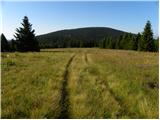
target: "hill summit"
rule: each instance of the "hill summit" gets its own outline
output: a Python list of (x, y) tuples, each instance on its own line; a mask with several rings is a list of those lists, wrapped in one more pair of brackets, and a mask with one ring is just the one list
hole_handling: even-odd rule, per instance
[(66, 43), (68, 47), (69, 46), (78, 47), (83, 44), (84, 47), (89, 47), (96, 46), (99, 42), (101, 40), (105, 37), (112, 37), (113, 40), (115, 40), (121, 35), (128, 32), (120, 31), (122, 30), (117, 30), (112, 28), (104, 27), (84, 27), (86, 28), (82, 28), (70, 29), (62, 30), (45, 34), (42, 35), (38, 35), (37, 38), (42, 48), (42, 45), (46, 47), (46, 46), (49, 47), (60, 48), (66, 45)]

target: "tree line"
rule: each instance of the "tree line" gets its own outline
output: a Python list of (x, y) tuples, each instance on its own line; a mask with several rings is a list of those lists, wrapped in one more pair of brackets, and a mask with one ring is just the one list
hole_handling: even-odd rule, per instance
[(131, 50), (144, 51), (148, 51), (153, 52), (158, 51), (159, 47), (159, 38), (155, 39), (153, 37), (153, 33), (151, 28), (151, 24), (148, 20), (145, 26), (144, 31), (141, 33), (136, 34), (138, 35), (134, 35), (130, 33), (126, 33), (123, 35), (121, 35), (115, 42), (111, 37), (107, 37), (102, 40), (100, 44), (100, 48), (117, 49)]
[(135, 34), (129, 33), (123, 33), (125, 34), (119, 36), (118, 38), (106, 37), (100, 40), (89, 40), (83, 41), (80, 39), (76, 40), (71, 37), (71, 36), (56, 38), (56, 41), (52, 40), (49, 44), (47, 43), (46, 45), (45, 41), (40, 43), (37, 40), (35, 36), (35, 32), (34, 28), (32, 31), (32, 23), (31, 25), (27, 16), (24, 16), (22, 24), (22, 27), (17, 28), (14, 37), (15, 37), (15, 41), (13, 38), (11, 41), (7, 41), (3, 33), (1, 36), (1, 52), (12, 52), (17, 51), (21, 52), (34, 51), (39, 52), (40, 50), (40, 48), (67, 48), (78, 47), (76, 48), (83, 47), (81, 48), (90, 47), (96, 47), (108, 49), (118, 49), (131, 50), (144, 51), (148, 51), (153, 52), (158, 51), (159, 47), (159, 38), (156, 39), (156, 41), (153, 37), (153, 34), (150, 21), (147, 21), (147, 22), (142, 33)]

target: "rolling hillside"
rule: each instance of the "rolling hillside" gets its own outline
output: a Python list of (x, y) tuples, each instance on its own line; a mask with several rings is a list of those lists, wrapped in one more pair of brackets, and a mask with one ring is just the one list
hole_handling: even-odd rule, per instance
[(66, 44), (72, 44), (73, 47), (80, 47), (79, 45), (83, 44), (84, 47), (89, 47), (98, 46), (96, 45), (100, 42), (98, 41), (102, 39), (105, 37), (111, 37), (116, 40), (119, 36), (125, 34), (123, 33), (127, 33), (126, 32), (110, 28), (104, 27), (85, 27), (87, 28), (82, 28), (72, 29), (64, 30), (53, 32), (46, 34), (37, 36), (38, 42), (39, 40), (40, 45), (47, 45), (49, 47), (63, 47), (65, 43)]

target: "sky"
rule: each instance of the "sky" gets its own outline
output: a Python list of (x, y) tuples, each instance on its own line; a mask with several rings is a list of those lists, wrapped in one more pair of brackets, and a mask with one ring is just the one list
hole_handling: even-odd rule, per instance
[(22, 20), (24, 16), (28, 16), (29, 20), (32, 25), (32, 27), (35, 31), (36, 35), (38, 35), (64, 29), (68, 29), (84, 27), (108, 27), (129, 32), (135, 33), (142, 32), (147, 21), (150, 20), (152, 25), (152, 29), (154, 33), (154, 36), (158, 36), (158, 1), (101, 1), (87, 1), (78, 1), (80, 2), (68, 1), (33, 1), (18, 2), (14, 1), (2, 1), (1, 4), (2, 26), (2, 31), (7, 39), (12, 39), (16, 28), (21, 27)]

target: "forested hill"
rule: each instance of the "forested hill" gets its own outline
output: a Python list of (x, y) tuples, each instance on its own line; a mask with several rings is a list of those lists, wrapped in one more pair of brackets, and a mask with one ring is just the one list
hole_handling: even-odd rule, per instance
[(105, 37), (112, 37), (112, 40), (114, 40), (118, 39), (119, 36), (125, 34), (123, 33), (127, 33), (126, 32), (110, 28), (104, 27), (85, 27), (87, 28), (82, 28), (72, 29), (64, 30), (53, 32), (47, 34), (36, 36), (38, 40), (41, 47), (49, 47), (53, 48), (62, 47), (94, 47), (98, 46), (99, 42)]

